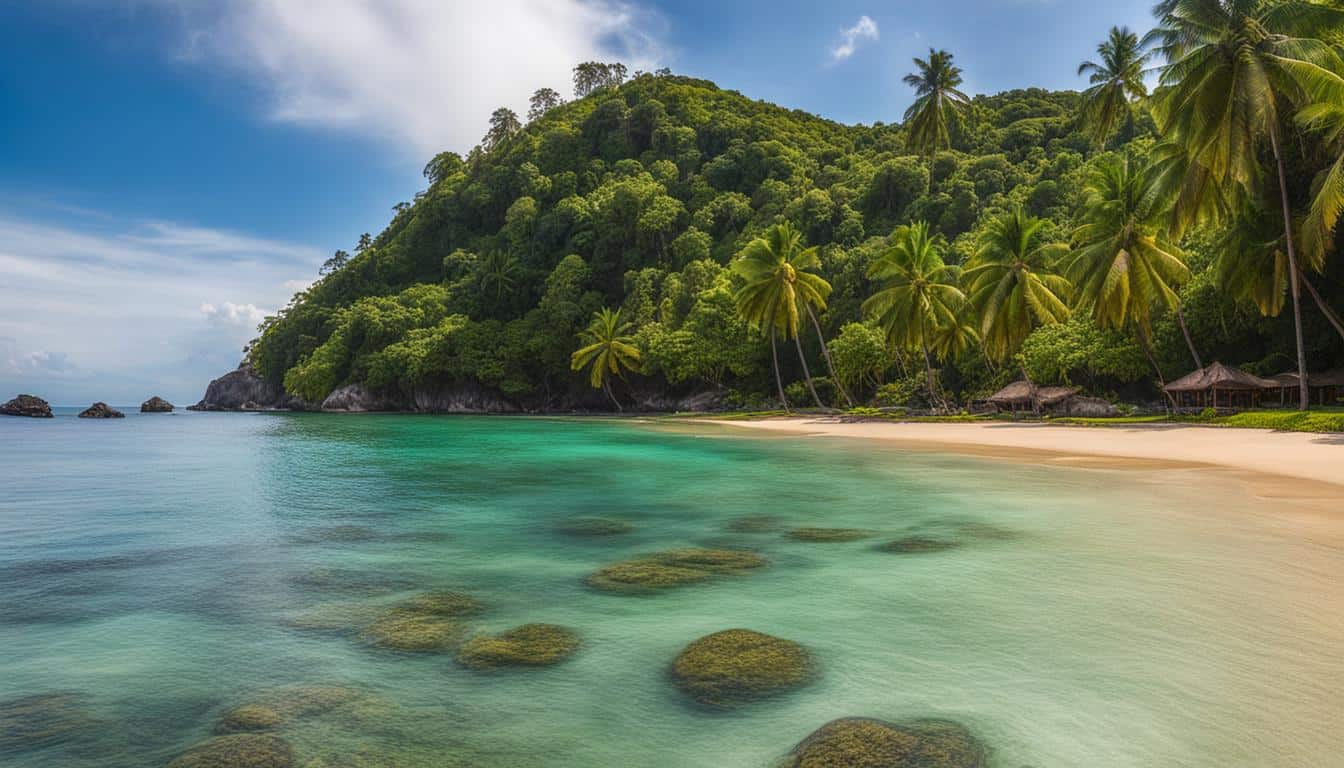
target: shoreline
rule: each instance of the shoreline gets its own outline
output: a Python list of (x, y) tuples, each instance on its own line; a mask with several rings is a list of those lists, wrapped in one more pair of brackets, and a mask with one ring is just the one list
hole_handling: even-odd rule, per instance
[(932, 423), (846, 420), (842, 418), (796, 416), (735, 421), (686, 419), (696, 424), (713, 423), (764, 434), (879, 441), (886, 444), (1020, 461), (1047, 459), (1063, 466), (1132, 469), (1216, 469), (1231, 473), (1240, 481), (1251, 481), (1257, 495), (1313, 500), (1344, 501), (1344, 435), (1170, 424), (1088, 427), (1025, 423)]

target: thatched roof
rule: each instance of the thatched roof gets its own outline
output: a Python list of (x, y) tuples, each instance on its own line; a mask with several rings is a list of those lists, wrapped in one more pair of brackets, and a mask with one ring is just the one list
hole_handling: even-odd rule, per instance
[[(1319, 373), (1308, 373), (1308, 386), (1317, 387), (1344, 386), (1344, 368), (1331, 371)], [(1298, 386), (1298, 374), (1294, 371), (1287, 371), (1270, 377), (1278, 388), (1289, 388)]]
[[(990, 402), (1001, 406), (1032, 405), (1031, 386), (1025, 381), (1017, 381), (1008, 385), (988, 398)], [(1055, 405), (1067, 399), (1078, 392), (1079, 388), (1073, 387), (1049, 386), (1037, 388), (1037, 398), (1041, 406), (1046, 407)]]
[(1281, 386), (1277, 381), (1260, 377), (1220, 363), (1215, 362), (1205, 368), (1195, 371), (1166, 385), (1164, 389), (1169, 392), (1204, 391), (1212, 389), (1237, 390), (1275, 389)]

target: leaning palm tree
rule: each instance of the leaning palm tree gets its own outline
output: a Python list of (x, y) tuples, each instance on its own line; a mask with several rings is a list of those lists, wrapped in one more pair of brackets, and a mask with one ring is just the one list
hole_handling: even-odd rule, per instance
[(823, 407), (812, 381), (800, 339), (801, 318), (803, 313), (810, 314), (816, 324), (813, 308), (824, 309), (832, 287), (825, 279), (808, 271), (820, 267), (816, 246), (804, 248), (801, 234), (788, 221), (774, 226), (747, 244), (732, 264), (733, 271), (746, 281), (735, 297), (739, 313), (747, 323), (769, 338), (778, 393), (785, 410), (789, 408), (780, 376), (776, 347), (777, 337), (795, 341), (808, 389), (818, 407)]
[(604, 308), (594, 314), (589, 326), (580, 333), (580, 339), (585, 345), (571, 355), (571, 370), (578, 371), (588, 367), (590, 384), (594, 387), (602, 389), (619, 411), (623, 410), (611, 387), (611, 375), (622, 376), (625, 370), (634, 369), (640, 360), (640, 351), (634, 344), (634, 339), (628, 333), (633, 323), (621, 321), (621, 311)]
[(980, 319), (979, 330), (987, 356), (998, 363), (1011, 356), (1036, 327), (1066, 321), (1070, 315), (1067, 304), (1072, 288), (1068, 280), (1053, 271), (1054, 264), (1067, 252), (1066, 244), (1047, 241), (1044, 231), (1045, 222), (1017, 208), (990, 221), (980, 236), (977, 249), (962, 277), (971, 303)]
[(1175, 311), (1197, 366), (1203, 367), (1184, 322), (1177, 287), (1191, 276), (1179, 250), (1165, 238), (1161, 225), (1166, 213), (1152, 167), (1145, 165), (1131, 152), (1103, 157), (1090, 173), (1084, 186), (1085, 200), (1078, 225), (1073, 234), (1073, 248), (1062, 264), (1064, 273), (1074, 286), (1075, 309), (1086, 311), (1104, 328), (1134, 328), (1145, 351), (1150, 351), (1152, 314), (1157, 307)]
[(907, 145), (919, 154), (931, 156), (940, 149), (950, 148), (950, 126), (955, 123), (969, 102), (969, 97), (957, 88), (963, 83), (962, 70), (953, 64), (953, 55), (947, 51), (930, 49), (928, 60), (914, 58), (918, 72), (909, 74), (903, 78), (904, 82), (916, 89), (916, 100), (903, 115), (907, 125)]
[(926, 370), (926, 380), (931, 402), (938, 400), (933, 374), (931, 349), (939, 329), (958, 326), (958, 313), (965, 304), (965, 296), (957, 285), (957, 268), (945, 263), (942, 256), (944, 245), (941, 238), (932, 234), (926, 221), (898, 227), (892, 235), (892, 245), (868, 269), (868, 278), (881, 281), (882, 288), (862, 304), (862, 313), (876, 320), (886, 332), (889, 342), (899, 349), (922, 352)]
[(1100, 62), (1084, 61), (1078, 68), (1078, 75), (1088, 74), (1091, 87), (1083, 92), (1083, 117), (1091, 125), (1094, 141), (1099, 145), (1104, 144), (1122, 120), (1132, 120), (1131, 103), (1147, 96), (1147, 89), (1144, 82), (1145, 66), (1150, 56), (1137, 36), (1126, 27), (1112, 27), (1108, 38), (1097, 47)]
[(1331, 75), (1324, 65), (1339, 60), (1327, 40), (1344, 28), (1344, 9), (1337, 4), (1304, 0), (1161, 0), (1154, 9), (1160, 24), (1148, 38), (1159, 42), (1157, 50), (1166, 60), (1152, 109), (1161, 132), (1183, 145), (1192, 162), (1201, 167), (1224, 191), (1236, 187), (1253, 199), (1262, 181), (1259, 151), (1267, 142), (1275, 163), (1294, 320), (1300, 385), (1300, 408), (1308, 407), (1305, 347), (1301, 322), (1299, 272), (1282, 146), (1281, 123)]

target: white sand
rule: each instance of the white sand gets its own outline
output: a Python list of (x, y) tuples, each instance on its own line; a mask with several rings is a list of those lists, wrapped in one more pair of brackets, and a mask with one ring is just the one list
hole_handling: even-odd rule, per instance
[[(723, 423), (758, 431), (900, 442), (933, 450), (986, 454), (1032, 461), (1047, 453), (1057, 458), (1098, 457), (1129, 462), (1219, 466), (1234, 470), (1249, 481), (1252, 475), (1274, 475), (1329, 484), (1324, 493), (1344, 499), (1344, 434), (1316, 434), (1186, 425), (1143, 425), (1096, 427), (1066, 426), (1025, 423), (938, 423), (848, 422), (839, 419), (794, 417)], [(1304, 486), (1297, 490), (1311, 493)]]

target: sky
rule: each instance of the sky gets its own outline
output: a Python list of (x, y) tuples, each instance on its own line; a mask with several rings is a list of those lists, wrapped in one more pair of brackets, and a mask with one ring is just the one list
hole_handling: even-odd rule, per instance
[(136, 404), (156, 393), (180, 405), (197, 401), (209, 380), (235, 367), (258, 322), (310, 283), (323, 259), (387, 224), (392, 207), (425, 187), (420, 169), (439, 150), (468, 151), (484, 133), (491, 110), (506, 105), (523, 114), (531, 91), (546, 85), (568, 94), (572, 64), (586, 60), (622, 60), (633, 70), (664, 67), (766, 100), (848, 123), (898, 122), (912, 95), (901, 79), (931, 46), (953, 51), (972, 94), (1023, 87), (1080, 88), (1076, 69), (1115, 24), (1147, 31), (1152, 0), (895, 0), (862, 2), (607, 0), (107, 0), (0, 0), (0, 401), (25, 391), (60, 405)]

